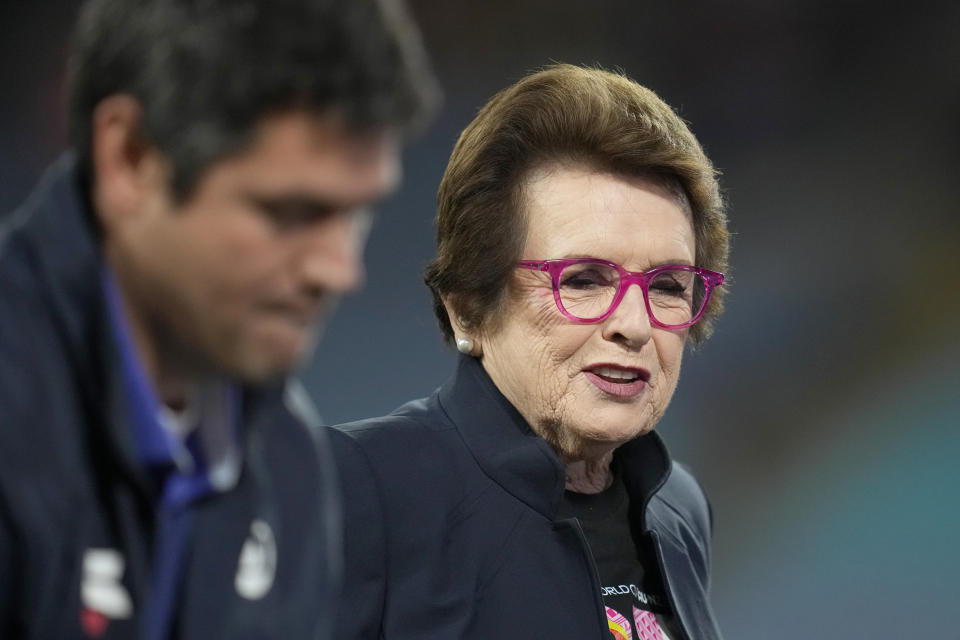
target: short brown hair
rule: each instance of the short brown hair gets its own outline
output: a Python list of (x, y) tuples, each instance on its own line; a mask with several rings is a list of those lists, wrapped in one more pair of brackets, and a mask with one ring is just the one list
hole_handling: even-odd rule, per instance
[[(622, 75), (598, 69), (559, 64), (529, 75), (492, 98), (462, 133), (454, 149), (439, 188), (437, 222), (438, 255), (425, 271), (425, 281), (433, 294), (435, 312), (446, 341), (452, 340), (454, 331), (442, 300), (448, 296), (465, 331), (485, 330), (502, 305), (506, 286), (525, 244), (526, 225), (523, 208), (523, 186), (534, 169), (556, 163), (575, 163), (610, 174), (648, 177), (678, 194), (679, 203), (692, 214), (697, 267), (726, 272), (729, 246), (725, 207), (719, 191), (715, 169), (684, 122), (653, 92)], [(724, 289), (715, 290), (703, 319), (691, 328), (690, 338), (696, 345), (708, 336), (713, 322), (722, 309)]]

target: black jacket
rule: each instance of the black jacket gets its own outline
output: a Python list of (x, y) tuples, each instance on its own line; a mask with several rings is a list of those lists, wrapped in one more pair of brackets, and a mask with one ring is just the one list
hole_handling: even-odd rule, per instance
[[(129, 638), (140, 637), (144, 625), (141, 614), (152, 572), (156, 490), (135, 456), (119, 374), (120, 368), (100, 282), (101, 256), (91, 218), (83, 202), (72, 160), (66, 156), (48, 173), (43, 183), (0, 233), (0, 637), (6, 639)], [(309, 407), (286, 385), (242, 392), (244, 462), (237, 485), (227, 492), (213, 494), (196, 505), (174, 635), (180, 639), (243, 638), (327, 638), (334, 589), (338, 590), (341, 555), (339, 497), (325, 431), (306, 424)], [(240, 597), (236, 583), (241, 550), (255, 532), (252, 561), (270, 563), (270, 546), (276, 549), (276, 569), (270, 590), (256, 600)], [(99, 601), (129, 600), (133, 611), (120, 619), (99, 618), (81, 603), (100, 588)], [(123, 565), (119, 575), (108, 575), (119, 565), (107, 563), (106, 587), (90, 574), (90, 550), (104, 550)]]
[[(339, 639), (384, 637), (388, 640), (548, 638), (552, 640), (609, 640), (610, 634), (601, 598), (597, 570), (578, 521), (556, 517), (564, 489), (563, 465), (549, 446), (534, 433), (497, 389), (476, 359), (462, 356), (455, 376), (429, 398), (409, 403), (389, 415), (334, 428), (332, 440), (341, 472), (345, 501), (346, 586), (335, 636)], [(689, 640), (715, 640), (721, 638), (707, 600), (710, 526), (709, 505), (694, 478), (680, 466), (671, 463), (659, 436), (652, 433), (620, 447), (616, 453), (629, 493), (631, 526), (635, 539), (650, 542), (665, 579), (668, 600)]]

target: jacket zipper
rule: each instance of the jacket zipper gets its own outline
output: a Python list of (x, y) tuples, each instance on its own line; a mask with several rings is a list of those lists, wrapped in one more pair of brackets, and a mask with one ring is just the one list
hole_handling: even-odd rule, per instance
[(601, 637), (604, 640), (609, 640), (610, 636), (609, 626), (601, 593), (601, 583), (598, 569), (588, 542), (578, 519), (574, 517), (567, 521), (577, 534), (581, 548), (590, 569), (591, 581), (591, 589), (593, 596), (595, 607), (601, 621)]

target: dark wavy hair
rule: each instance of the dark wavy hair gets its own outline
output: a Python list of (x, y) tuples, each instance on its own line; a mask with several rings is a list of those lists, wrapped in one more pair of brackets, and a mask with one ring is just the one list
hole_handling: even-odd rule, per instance
[(90, 176), (92, 113), (100, 101), (113, 94), (132, 94), (143, 108), (142, 136), (167, 156), (173, 166), (173, 195), (181, 201), (191, 192), (203, 170), (215, 161), (244, 147), (262, 117), (286, 109), (339, 113), (356, 128), (394, 127), (402, 132), (422, 121), (432, 110), (439, 95), (416, 29), (395, 0), (90, 0), (82, 7), (74, 36), (74, 48), (71, 61), (70, 135), (82, 172)]

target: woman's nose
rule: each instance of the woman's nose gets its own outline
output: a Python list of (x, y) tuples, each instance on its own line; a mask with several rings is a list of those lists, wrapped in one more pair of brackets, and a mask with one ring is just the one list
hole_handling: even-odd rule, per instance
[(645, 302), (643, 292), (640, 286), (631, 284), (627, 289), (618, 306), (608, 318), (603, 322), (603, 334), (605, 339), (621, 343), (630, 348), (638, 348), (644, 345), (652, 335), (652, 325)]

